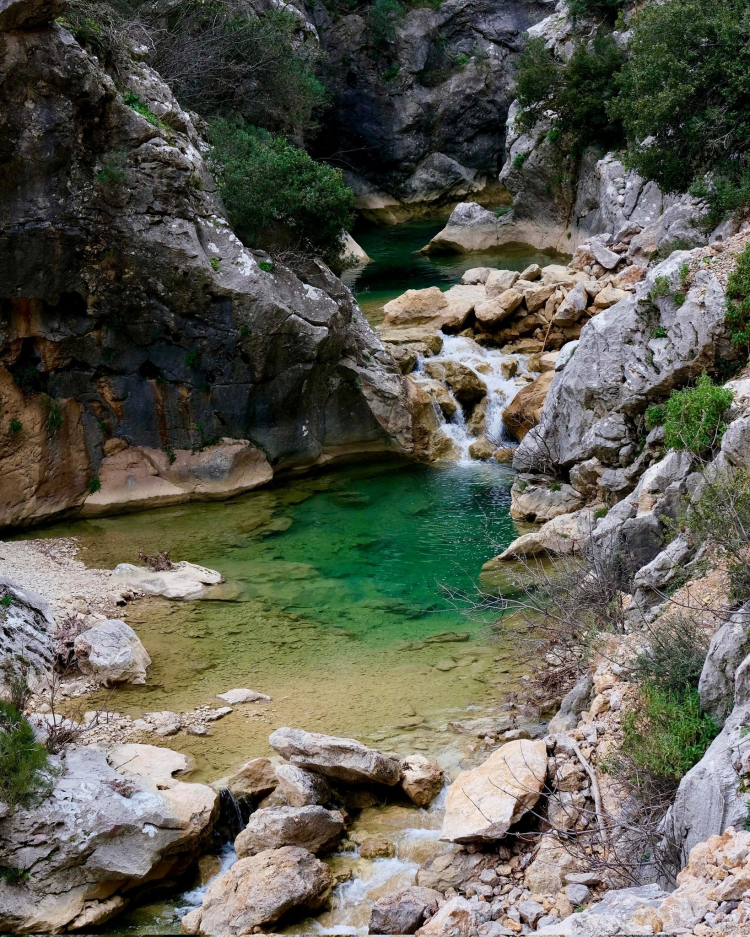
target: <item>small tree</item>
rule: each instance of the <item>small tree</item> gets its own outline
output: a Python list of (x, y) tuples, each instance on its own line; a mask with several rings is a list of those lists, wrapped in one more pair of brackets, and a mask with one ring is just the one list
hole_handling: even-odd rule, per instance
[(32, 806), (49, 794), (52, 786), (52, 773), (46, 749), (36, 741), (32, 727), (19, 711), (12, 704), (0, 701), (0, 800), (13, 810), (22, 807), (26, 808)]
[(733, 399), (733, 391), (714, 384), (709, 376), (704, 372), (693, 387), (673, 392), (665, 404), (651, 406), (647, 412), (647, 426), (652, 427), (663, 424), (665, 429), (664, 445), (668, 448), (690, 451), (697, 456), (704, 456), (718, 446), (727, 428), (723, 418)]

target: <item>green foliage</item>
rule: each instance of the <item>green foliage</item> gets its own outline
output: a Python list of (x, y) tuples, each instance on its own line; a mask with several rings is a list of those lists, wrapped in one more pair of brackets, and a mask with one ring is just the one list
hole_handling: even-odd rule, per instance
[(31, 807), (49, 794), (51, 787), (51, 773), (47, 750), (36, 741), (32, 727), (19, 711), (9, 703), (0, 701), (0, 800), (14, 810), (20, 807)]
[(220, 269), (220, 265), (221, 261), (217, 258), (209, 258), (209, 262), (214, 271), (218, 271)]
[(670, 292), (670, 284), (668, 278), (663, 276), (655, 278), (654, 285), (650, 292), (650, 298), (655, 299), (667, 296)]
[(22, 422), (16, 418), (12, 418), (9, 424), (9, 434), (14, 437), (18, 436), (22, 430), (23, 426)]
[(10, 369), (15, 383), (20, 387), (24, 394), (29, 394), (38, 392), (42, 389), (43, 379), (42, 373), (31, 363), (16, 365)]
[(652, 337), (658, 339), (667, 338), (667, 333), (666, 329), (662, 326), (658, 326), (653, 330)]
[(375, 49), (382, 50), (395, 42), (397, 28), (404, 16), (405, 8), (398, 0), (373, 0), (367, 12), (367, 40)]
[(104, 185), (122, 185), (126, 180), (126, 176), (125, 169), (127, 160), (125, 152), (113, 151), (104, 155), (101, 164), (101, 169), (96, 177), (97, 183)]
[(123, 100), (124, 104), (141, 115), (150, 123), (156, 127), (165, 128), (163, 122), (152, 112), (148, 106), (137, 97), (134, 93), (129, 92), (124, 95)]
[(647, 430), (651, 430), (658, 426), (664, 425), (666, 418), (666, 408), (660, 404), (654, 404), (647, 408), (645, 417)]
[(513, 159), (512, 165), (516, 169), (521, 169), (525, 163), (527, 158), (528, 154), (517, 154)]
[(5, 593), (0, 600), (0, 606), (6, 611), (13, 603), (13, 595), (10, 593)]
[(691, 618), (674, 615), (664, 620), (658, 620), (650, 631), (647, 648), (640, 653), (636, 660), (634, 673), (639, 682), (652, 685), (668, 693), (681, 694), (686, 688), (696, 690), (708, 650), (708, 641), (704, 632)]
[(665, 444), (668, 448), (685, 449), (701, 456), (719, 444), (727, 427), (722, 418), (732, 403), (733, 395), (731, 390), (713, 384), (710, 377), (704, 372), (693, 387), (673, 392), (664, 407)]
[(59, 402), (53, 398), (48, 398), (47, 426), (50, 432), (54, 433), (62, 426), (63, 420), (63, 414)]
[(400, 66), (396, 65), (392, 65), (385, 70), (382, 74), (382, 79), (384, 82), (388, 82), (394, 79), (399, 75), (400, 71)]
[(598, 520), (603, 518), (607, 516), (609, 510), (605, 507), (595, 509), (593, 516), (594, 520)]
[(197, 369), (200, 364), (200, 352), (196, 349), (192, 349), (186, 353), (183, 360), (186, 367), (193, 369)]
[(625, 0), (569, 0), (568, 5), (568, 9), (571, 16), (575, 20), (582, 17), (606, 17), (611, 20), (615, 19), (625, 3)]
[(218, 119), (209, 127), (209, 139), (213, 145), (212, 158), (220, 166), (219, 179), (221, 193), (236, 232), (247, 246), (275, 251), (293, 251), (321, 256), (329, 263), (339, 262), (343, 249), (343, 232), (349, 229), (353, 220), (353, 193), (343, 182), (341, 171), (314, 161), (308, 154), (282, 139), (252, 128), (243, 129)]
[(557, 492), (561, 490), (561, 485), (559, 482), (555, 481), (550, 486), (550, 490), (553, 492)]
[(275, 265), (271, 262), (267, 261), (261, 261), (258, 265), (261, 270), (269, 273), (273, 273), (275, 269)]
[(27, 871), (11, 866), (0, 866), (0, 878), (9, 885), (14, 885), (26, 880), (30, 877)]
[[(645, 177), (654, 180), (667, 192), (684, 192), (696, 179), (715, 200), (718, 211), (742, 206), (749, 196), (748, 153), (750, 146), (750, 98), (746, 81), (750, 70), (750, 23), (747, 0), (672, 0), (666, 4), (650, 3), (635, 16), (629, 57), (620, 74), (618, 98), (608, 106), (612, 119), (622, 119), (631, 148), (627, 163)], [(705, 183), (705, 174), (713, 173), (712, 181)]]
[(99, 476), (95, 474), (88, 483), (87, 489), (91, 495), (101, 490), (101, 482)]
[(735, 268), (729, 277), (726, 291), (727, 299), (727, 308), (725, 320), (732, 343), (750, 353), (750, 246), (748, 246), (738, 258)]
[(626, 714), (622, 722), (623, 738), (620, 754), (624, 759), (625, 772), (637, 791), (650, 798), (655, 790), (667, 796), (675, 791), (684, 775), (699, 761), (719, 731), (712, 719), (701, 712), (700, 696), (694, 688), (685, 688), (677, 692), (646, 683), (641, 689), (638, 709)]
[(465, 53), (460, 53), (454, 57), (454, 62), (457, 68), (462, 69), (468, 65), (471, 60), (471, 56)]
[(610, 116), (607, 107), (617, 92), (617, 76), (622, 65), (622, 52), (610, 33), (600, 29), (590, 42), (579, 42), (568, 62), (558, 62), (541, 37), (530, 39), (517, 63), (516, 92), (522, 111), (517, 120), (521, 129), (529, 130), (552, 111), (554, 128), (562, 134), (570, 134), (572, 154), (577, 157), (592, 143), (614, 148), (622, 144), (624, 138), (619, 118)]

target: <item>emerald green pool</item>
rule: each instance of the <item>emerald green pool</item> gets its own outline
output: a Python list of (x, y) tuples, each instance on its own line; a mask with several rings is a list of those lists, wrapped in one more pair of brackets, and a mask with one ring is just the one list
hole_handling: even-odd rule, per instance
[(522, 270), (533, 262), (542, 266), (559, 261), (562, 256), (553, 252), (542, 252), (526, 245), (508, 245), (492, 251), (447, 255), (427, 255), (419, 252), (444, 226), (447, 218), (438, 219), (413, 221), (387, 227), (364, 226), (355, 230), (354, 237), (372, 260), (366, 266), (346, 271), (343, 278), (354, 292), (358, 302), (371, 322), (376, 325), (382, 320), (382, 306), (409, 289), (419, 289), (435, 286), (445, 289), (460, 281), (462, 274), (468, 269), (480, 266), (518, 270)]

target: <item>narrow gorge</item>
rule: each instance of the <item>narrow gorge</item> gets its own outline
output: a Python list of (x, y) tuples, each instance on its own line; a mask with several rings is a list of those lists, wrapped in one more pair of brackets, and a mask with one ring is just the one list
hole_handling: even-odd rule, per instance
[(748, 154), (750, 1), (732, 0), (0, 0), (0, 741), (0, 931), (7, 934), (400, 935), (467, 937), (750, 934), (750, 577), (750, 158)]

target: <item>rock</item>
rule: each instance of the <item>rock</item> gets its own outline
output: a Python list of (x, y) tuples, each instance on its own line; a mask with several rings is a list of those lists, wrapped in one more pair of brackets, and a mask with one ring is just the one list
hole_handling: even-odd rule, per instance
[(179, 714), (169, 711), (159, 711), (145, 714), (143, 721), (152, 726), (155, 733), (161, 737), (167, 737), (176, 734), (182, 727), (182, 721)]
[(545, 402), (554, 377), (554, 372), (547, 371), (543, 373), (531, 383), (521, 388), (503, 412), (503, 421), (512, 434), (521, 442), (529, 431), (537, 426), (540, 420)]
[(444, 781), (444, 771), (436, 762), (416, 753), (401, 760), (401, 786), (410, 799), (419, 806), (426, 806), (439, 794), (443, 787)]
[(428, 922), (416, 932), (419, 937), (470, 937), (477, 933), (478, 926), (488, 919), (490, 914), (489, 906), (476, 900), (468, 900), (460, 896), (456, 896), (447, 901)]
[(290, 764), (283, 764), (276, 767), (276, 774), (279, 789), (291, 806), (298, 807), (313, 805), (323, 805), (329, 802), (332, 796), (331, 787), (323, 776), (303, 769)]
[(548, 352), (543, 354), (537, 354), (529, 356), (528, 365), (529, 370), (543, 373), (556, 370), (556, 364), (559, 352)]
[(145, 684), (147, 671), (151, 664), (151, 660), (140, 640), (132, 628), (120, 620), (112, 619), (101, 622), (95, 627), (77, 636), (74, 642), (74, 648), (79, 667), (83, 674), (94, 677), (101, 685), (109, 686), (124, 683), (139, 685)]
[(66, 10), (67, 0), (0, 0), (0, 31), (6, 31), (20, 29), (32, 29), (47, 25)]
[(175, 563), (172, 570), (156, 572), (146, 568), (127, 563), (120, 563), (111, 574), (117, 580), (120, 587), (124, 587), (150, 595), (160, 595), (166, 598), (175, 599), (194, 600), (205, 594), (207, 586), (224, 582), (221, 573), (182, 560), (182, 562)]
[(236, 799), (246, 798), (259, 799), (265, 797), (276, 789), (278, 782), (276, 770), (270, 760), (266, 758), (257, 758), (251, 760), (243, 765), (224, 782), (220, 782), (221, 786), (225, 786)]
[(599, 238), (592, 238), (590, 242), (590, 249), (597, 263), (601, 265), (606, 270), (612, 270), (618, 265), (621, 259), (620, 255), (611, 250), (602, 243)]
[(551, 719), (547, 730), (550, 735), (572, 731), (577, 726), (580, 716), (589, 706), (593, 683), (590, 674), (586, 673), (577, 679), (575, 686), (564, 696), (557, 714)]
[(269, 696), (247, 688), (239, 688), (227, 691), (221, 694), (217, 694), (217, 698), (221, 699), (231, 706), (247, 703), (261, 701), (268, 702), (272, 699)]
[(472, 459), (477, 460), (486, 461), (493, 457), (495, 450), (495, 444), (484, 436), (481, 436), (469, 445), (469, 455)]
[(590, 536), (594, 522), (593, 518), (594, 508), (587, 507), (569, 514), (563, 514), (548, 521), (539, 528), (516, 539), (499, 555), (483, 565), (482, 571), (487, 572), (496, 569), (505, 562), (535, 556), (572, 554), (577, 551)]
[(585, 904), (589, 898), (591, 893), (588, 885), (578, 884), (570, 884), (565, 887), (564, 892), (565, 896), (571, 903), (575, 907)]
[(433, 379), (444, 382), (449, 386), (457, 400), (465, 406), (471, 406), (477, 403), (487, 395), (487, 385), (469, 366), (451, 359), (428, 360), (425, 365), (425, 372)]
[(515, 287), (516, 291), (523, 294), (525, 304), (529, 313), (534, 313), (541, 309), (555, 293), (557, 288), (556, 284), (552, 283), (550, 284), (528, 283), (524, 281), (519, 281)]
[(401, 767), (399, 762), (379, 751), (369, 749), (361, 743), (352, 739), (335, 737), (289, 728), (281, 728), (270, 735), (269, 742), (276, 751), (294, 765), (332, 778), (350, 783), (361, 783), (374, 782), (390, 786), (396, 785), (400, 781)]
[(510, 380), (517, 374), (519, 361), (514, 358), (508, 358), (501, 361), (501, 373), (504, 380)]
[(344, 817), (339, 811), (327, 810), (323, 806), (311, 805), (302, 807), (284, 806), (258, 809), (250, 817), (244, 830), (240, 832), (235, 841), (235, 848), (239, 858), (257, 854), (266, 849), (278, 849), (285, 846), (299, 846), (314, 854), (331, 849), (344, 833)]
[(641, 315), (640, 303), (644, 302), (658, 277), (665, 277), (673, 291), (680, 290), (679, 270), (695, 258), (690, 252), (679, 251), (653, 269), (629, 296), (592, 319), (584, 328), (574, 355), (557, 377), (546, 400), (539, 425), (525, 436), (513, 462), (518, 471), (543, 471), (550, 461), (566, 468), (596, 456), (606, 466), (618, 467), (622, 450), (636, 438), (631, 417), (644, 411), (651, 401), (664, 399), (673, 388), (683, 385), (711, 363), (723, 329), (725, 298), (719, 282), (708, 271), (700, 271), (682, 306), (676, 306), (670, 297), (657, 299), (661, 324), (668, 336), (667, 342), (652, 339), (653, 326)]
[(454, 285), (443, 294), (448, 304), (442, 316), (442, 326), (446, 329), (453, 331), (458, 331), (463, 328), (469, 316), (476, 306), (484, 302), (487, 295), (483, 285)]
[(639, 926), (633, 922), (634, 915), (646, 909), (659, 909), (667, 895), (656, 884), (615, 890), (607, 893), (602, 900), (582, 912), (573, 914), (558, 924), (549, 925), (536, 931), (537, 934), (559, 937), (607, 937), (619, 934), (642, 934), (655, 933), (649, 925)]
[(523, 294), (513, 289), (508, 289), (477, 305), (474, 310), (477, 321), (487, 328), (493, 328), (509, 318), (518, 308), (523, 300)]
[(511, 517), (518, 520), (545, 522), (566, 514), (576, 512), (582, 507), (583, 501), (581, 495), (572, 486), (541, 477), (537, 477), (531, 482), (529, 476), (517, 476), (511, 489)]
[(526, 281), (537, 281), (541, 276), (542, 271), (540, 266), (534, 263), (525, 268), (521, 273), (519, 279)]
[(628, 293), (624, 290), (613, 287), (606, 287), (597, 294), (594, 303), (595, 307), (599, 309), (605, 309), (616, 304), (627, 297)]
[(734, 705), (734, 685), (737, 670), (746, 657), (750, 632), (750, 603), (746, 603), (724, 623), (712, 637), (700, 677), (699, 688), (702, 710), (712, 717), (718, 726), (723, 726)]
[(498, 449), (494, 452), (493, 456), (496, 461), (501, 464), (508, 464), (512, 463), (513, 458), (515, 451), (515, 447), (505, 447)]
[(525, 885), (534, 894), (555, 894), (563, 888), (563, 874), (575, 867), (575, 861), (566, 848), (550, 837), (543, 837), (538, 853), (525, 871)]
[(396, 849), (393, 843), (386, 838), (381, 836), (372, 836), (365, 839), (360, 845), (359, 852), (361, 857), (367, 859), (374, 859), (391, 858), (396, 855)]
[(488, 299), (499, 296), (512, 288), (519, 279), (519, 275), (517, 272), (508, 270), (493, 270), (485, 281), (486, 295)]
[(588, 294), (583, 283), (578, 283), (567, 295), (558, 308), (552, 320), (553, 324), (565, 327), (573, 324), (578, 321), (588, 305)]
[(452, 853), (442, 853), (427, 861), (417, 872), (416, 881), (417, 885), (445, 892), (449, 889), (463, 890), (471, 883), (479, 882), (482, 873), (497, 866), (497, 857), (493, 855), (460, 851)]
[(225, 935), (231, 937), (254, 933), (254, 928), (271, 925), (294, 908), (318, 909), (326, 902), (334, 883), (333, 877), (325, 864), (305, 849), (289, 846), (274, 850), (266, 850), (254, 856), (241, 859), (209, 885), (203, 901), (198, 932), (205, 935)]
[(538, 902), (531, 899), (527, 899), (518, 904), (518, 909), (521, 919), (532, 928), (535, 928), (538, 921), (544, 915), (545, 911), (544, 906)]
[(43, 598), (28, 590), (24, 589), (5, 576), (0, 576), (0, 590), (12, 599), (0, 620), (0, 689), (4, 688), (11, 675), (18, 677), (25, 675), (33, 686), (50, 671), (55, 655), (55, 639), (56, 625), (49, 605)]
[(462, 276), (461, 281), (462, 284), (471, 285), (485, 284), (489, 275), (493, 272), (491, 267), (478, 267), (476, 268), (471, 268), (465, 271)]
[(458, 405), (448, 389), (444, 384), (436, 380), (423, 380), (420, 385), (431, 394), (439, 406), (444, 416), (448, 419), (456, 413)]
[(444, 293), (437, 287), (430, 287), (425, 289), (415, 290), (408, 290), (401, 296), (385, 304), (383, 326), (385, 328), (412, 326), (427, 323), (439, 323), (448, 306), (448, 302)]
[(387, 895), (377, 900), (372, 907), (369, 925), (369, 934), (412, 934), (436, 913), (443, 897), (440, 892), (428, 888), (413, 886), (395, 894)]
[[(503, 233), (505, 228), (512, 232), (513, 226), (507, 217), (497, 217), (494, 213), (473, 202), (462, 202), (457, 205), (451, 214), (445, 227), (435, 235), (423, 250), (429, 254), (462, 253), (470, 251), (492, 249), (504, 242)], [(515, 241), (522, 240), (516, 236)]]
[(572, 358), (579, 344), (579, 340), (574, 340), (563, 345), (558, 354), (555, 364), (555, 371), (557, 372), (562, 371)]
[(492, 842), (503, 838), (510, 827), (536, 804), (545, 782), (547, 766), (545, 744), (540, 741), (520, 740), (507, 743), (499, 749), (482, 765), (472, 770), (462, 772), (448, 789), (441, 840), (459, 843)]
[(20, 809), (0, 821), (0, 864), (27, 871), (28, 877), (12, 885), (0, 881), (0, 929), (7, 932), (57, 932), (81, 925), (91, 928), (106, 920), (123, 904), (122, 895), (135, 899), (141, 886), (150, 887), (179, 875), (199, 854), (217, 813), (218, 794), (207, 786), (175, 780), (171, 772), (187, 764), (184, 756), (148, 746), (117, 746), (108, 757), (104, 752), (87, 747), (69, 749), (60, 767), (52, 795), (30, 810)]
[(393, 346), (406, 346), (410, 348), (418, 348), (423, 355), (438, 355), (442, 349), (444, 342), (443, 334), (433, 326), (416, 326), (418, 327), (381, 329), (378, 334), (382, 341), (393, 351)]
[(631, 265), (626, 268), (613, 279), (612, 286), (616, 289), (630, 291), (643, 279), (646, 274), (646, 268), (635, 265)]
[(344, 238), (343, 257), (344, 261), (356, 266), (362, 266), (372, 261), (371, 259), (349, 232), (344, 232)]

